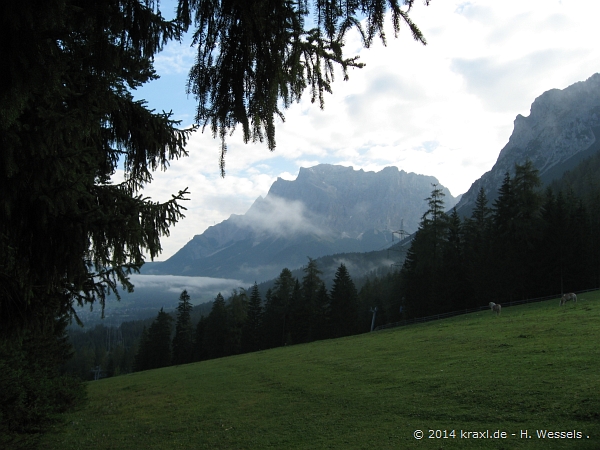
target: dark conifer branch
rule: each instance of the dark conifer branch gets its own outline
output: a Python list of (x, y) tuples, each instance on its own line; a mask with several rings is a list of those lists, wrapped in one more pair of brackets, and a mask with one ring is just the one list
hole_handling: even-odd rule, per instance
[[(237, 0), (227, 2), (190, 0), (180, 0), (178, 6), (178, 19), (186, 29), (195, 25), (193, 44), (197, 46), (197, 59), (189, 74), (187, 89), (198, 101), (196, 120), (204, 129), (209, 125), (213, 136), (221, 139), (220, 168), (224, 177), (226, 147), (225, 138), (240, 124), (244, 142), (266, 142), (271, 151), (275, 149), (275, 117), (284, 118), (280, 107), (287, 108), (294, 102), (299, 101), (306, 88), (310, 89), (311, 102), (318, 101), (320, 107), (324, 108), (324, 93), (331, 93), (335, 67), (340, 67), (348, 80), (348, 68), (363, 67), (357, 56), (349, 57), (344, 56), (344, 41), (348, 31), (356, 27), (365, 47), (369, 47), (377, 35), (386, 44), (384, 25), (386, 12), (390, 9), (395, 37), (403, 23), (408, 26), (415, 40), (426, 44), (424, 36), (407, 14), (413, 5), (413, 0), (346, 0), (320, 0), (316, 1), (266, 0), (255, 1)], [(311, 13), (314, 18), (314, 27), (308, 29), (304, 24)], [(366, 16), (366, 29), (361, 25), (360, 16)]]

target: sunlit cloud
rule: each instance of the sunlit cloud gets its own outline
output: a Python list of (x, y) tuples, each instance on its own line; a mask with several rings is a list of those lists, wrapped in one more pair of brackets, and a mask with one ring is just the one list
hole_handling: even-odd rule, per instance
[(312, 234), (319, 236), (326, 234), (327, 230), (320, 228), (317, 224), (321, 221), (310, 212), (301, 201), (291, 201), (274, 195), (270, 195), (265, 198), (259, 198), (248, 211), (244, 217), (243, 226), (251, 228), (257, 234), (267, 233), (271, 236), (282, 237), (293, 235)]

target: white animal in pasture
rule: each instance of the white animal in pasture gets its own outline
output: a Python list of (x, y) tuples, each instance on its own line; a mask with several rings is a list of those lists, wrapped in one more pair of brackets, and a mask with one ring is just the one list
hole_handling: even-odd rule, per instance
[(575, 293), (568, 293), (563, 295), (560, 301), (560, 306), (565, 305), (567, 302), (572, 300), (575, 304), (577, 301), (577, 297)]
[(490, 301), (489, 306), (493, 312), (494, 312), (498, 315), (502, 314), (501, 313), (501, 305)]

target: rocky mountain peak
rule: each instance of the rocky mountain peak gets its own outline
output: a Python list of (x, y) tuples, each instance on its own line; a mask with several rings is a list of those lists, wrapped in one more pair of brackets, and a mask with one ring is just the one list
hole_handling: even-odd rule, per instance
[(501, 151), (494, 167), (474, 183), (467, 193), (463, 195), (456, 208), (462, 213), (467, 215), (473, 207), (479, 189), (483, 187), (490, 203), (497, 197), (497, 192), (507, 171), (513, 176), (515, 163), (522, 164), (529, 159), (538, 170), (543, 182), (548, 183), (597, 150), (600, 139), (600, 74), (595, 74), (585, 81), (576, 83), (564, 89), (552, 89), (542, 94), (532, 103), (529, 116), (517, 115), (514, 122), (514, 129), (509, 141)]
[[(342, 252), (380, 250), (391, 243), (391, 233), (403, 227), (407, 232), (415, 232), (427, 206), (426, 199), (432, 191), (432, 184), (439, 184), (437, 178), (401, 171), (394, 167), (388, 167), (378, 172), (356, 170), (352, 167), (321, 164), (310, 168), (301, 168), (296, 180), (290, 181), (279, 178), (274, 182), (266, 196), (258, 198), (244, 215), (235, 215), (195, 237), (170, 259), (156, 267), (157, 273), (188, 275), (217, 276), (252, 280), (269, 276), (276, 276), (283, 267), (295, 268), (305, 263), (307, 256), (316, 257)], [(457, 200), (443, 186), (446, 206), (453, 207)]]

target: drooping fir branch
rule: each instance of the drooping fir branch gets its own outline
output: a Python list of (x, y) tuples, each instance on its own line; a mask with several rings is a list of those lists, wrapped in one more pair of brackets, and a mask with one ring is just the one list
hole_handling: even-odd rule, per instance
[[(393, 30), (396, 37), (403, 23), (408, 26), (415, 40), (426, 44), (424, 36), (408, 15), (414, 0), (316, 0), (312, 2), (305, 0), (242, 0), (220, 1), (180, 0), (178, 6), (178, 19), (186, 29), (193, 24), (196, 28), (192, 43), (197, 46), (197, 59), (189, 74), (187, 89), (198, 101), (196, 120), (203, 128), (210, 126), (213, 136), (221, 139), (220, 167), (223, 177), (225, 172), (226, 137), (233, 132), (238, 125), (242, 126), (244, 142), (266, 140), (269, 150), (275, 150), (275, 117), (285, 120), (282, 110), (300, 100), (305, 90), (309, 87), (312, 103), (318, 100), (320, 108), (324, 108), (324, 93), (330, 93), (336, 66), (342, 68), (344, 79), (348, 79), (348, 68), (363, 68), (357, 56), (349, 57), (344, 55), (344, 42), (348, 31), (354, 28), (360, 33), (364, 46), (369, 47), (377, 35), (386, 44), (384, 25), (386, 13), (390, 11)], [(307, 19), (312, 19), (313, 26), (307, 27)], [(365, 27), (361, 23), (361, 17), (365, 17)]]

